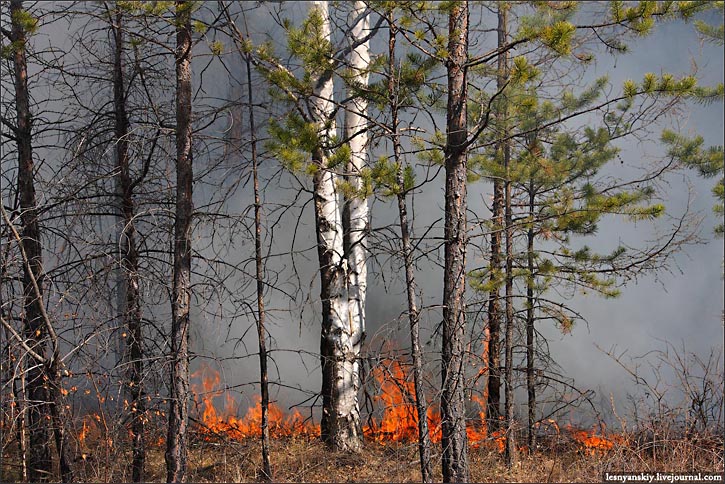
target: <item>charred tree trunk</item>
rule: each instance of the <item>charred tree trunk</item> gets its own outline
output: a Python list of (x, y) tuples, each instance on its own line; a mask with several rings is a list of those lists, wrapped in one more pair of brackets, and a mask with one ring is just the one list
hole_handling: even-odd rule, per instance
[[(313, 115), (320, 131), (320, 146), (311, 153), (316, 168), (313, 178), (314, 202), (321, 285), (322, 319), (321, 340), (322, 389), (323, 405), (321, 424), (321, 437), (332, 449), (358, 452), (362, 446), (362, 433), (357, 398), (359, 383), (356, 379), (357, 358), (353, 348), (357, 332), (349, 320), (347, 291), (347, 262), (344, 256), (344, 241), (339, 196), (337, 190), (337, 175), (328, 167), (327, 144), (334, 129), (333, 81), (331, 75), (325, 75), (316, 80), (312, 103)], [(331, 37), (329, 7), (327, 0), (313, 3), (312, 9), (317, 9), (322, 19), (322, 36), (327, 39)]]
[(448, 47), (449, 57), (446, 63), (448, 83), (447, 124), (447, 137), (445, 149), (445, 238), (442, 343), (442, 392), (441, 399), (442, 421), (442, 469), (444, 482), (470, 482), (464, 391), (465, 324), (466, 224), (467, 162), (466, 144), (467, 140), (467, 75), (466, 66), (468, 50), (468, 2), (453, 3), (449, 16), (449, 36)]
[(534, 239), (535, 235), (533, 221), (534, 221), (535, 199), (535, 189), (533, 179), (529, 185), (529, 214), (530, 224), (527, 233), (527, 266), (529, 274), (527, 284), (526, 332), (527, 367), (526, 372), (527, 378), (528, 408), (528, 447), (530, 452), (534, 452), (536, 444), (535, 428), (536, 420), (536, 386), (535, 363), (535, 342), (534, 285), (535, 281), (534, 274)]
[(491, 431), (499, 428), (501, 412), (500, 406), (501, 398), (501, 368), (500, 353), (501, 337), (500, 333), (501, 323), (500, 292), (498, 285), (501, 269), (501, 248), (503, 221), (503, 185), (501, 180), (497, 178), (493, 180), (493, 195), (492, 214), (493, 230), (491, 235), (490, 276), (490, 282), (495, 288), (489, 293), (488, 310), (488, 350), (487, 361), (489, 374), (487, 388), (488, 395), (487, 400), (487, 418)]
[(192, 108), (191, 71), (191, 13), (193, 1), (176, 1), (176, 26), (177, 37), (175, 58), (176, 62), (176, 175), (177, 179), (174, 241), (172, 305), (170, 406), (168, 420), (168, 430), (166, 454), (167, 482), (184, 482), (186, 478), (189, 387), (189, 353), (188, 349), (190, 318), (191, 235), (193, 202), (192, 197), (193, 176), (192, 165), (192, 138), (191, 115)]
[[(13, 53), (14, 82), (17, 123), (15, 132), (18, 154), (18, 187), (22, 228), (21, 247), (27, 258), (23, 274), (24, 310), (23, 327), (28, 346), (39, 355), (45, 356), (47, 349), (47, 334), (41, 308), (43, 284), (42, 253), (34, 178), (34, 165), (32, 149), (32, 120), (28, 90), (27, 65), (25, 45), (27, 41), (25, 29), (21, 23), (22, 1), (12, 0), (10, 4)], [(34, 362), (29, 365), (26, 378), (26, 389), (29, 443), (28, 466), (28, 476), (31, 481), (48, 481), (52, 476), (51, 446), (49, 421), (45, 418), (50, 416), (50, 397), (46, 380), (49, 376), (45, 364)], [(40, 292), (36, 294), (35, 281)]]
[[(494, 287), (489, 296), (488, 308), (489, 322), (489, 347), (488, 364), (489, 368), (488, 391), (488, 417), (492, 430), (496, 430), (500, 427), (501, 410), (500, 406), (501, 400), (501, 326), (502, 316), (500, 304), (500, 291), (499, 284), (501, 272), (501, 258), (502, 236), (504, 229), (504, 181), (497, 177), (493, 181), (493, 193), (492, 214), (493, 230), (491, 236), (491, 264), (490, 282)], [(507, 41), (506, 6), (499, 3), (498, 10), (498, 48), (504, 47)], [(497, 75), (497, 88), (499, 92), (506, 88), (507, 80), (507, 54), (498, 56)], [(499, 143), (496, 150), (498, 156), (502, 156), (503, 146)], [(500, 109), (496, 115), (502, 125), (504, 116)]]
[[(498, 152), (502, 157), (504, 171), (503, 190), (503, 200), (505, 247), (505, 343), (504, 349), (505, 419), (505, 459), (507, 466), (512, 467), (517, 460), (515, 438), (513, 371), (513, 345), (514, 326), (513, 287), (513, 230), (511, 196), (511, 179), (510, 172), (511, 150), (510, 141), (506, 140), (500, 143)], [(506, 44), (508, 33), (508, 6), (504, 3), (500, 3), (498, 11), (498, 43), (500, 47)], [(503, 90), (509, 80), (508, 51), (499, 56), (498, 67), (497, 84), (499, 91)], [(505, 139), (509, 135), (508, 118), (509, 113), (507, 97), (503, 96), (503, 105), (498, 112), (500, 136)]]
[[(504, 184), (505, 264), (505, 399), (505, 459), (507, 467), (512, 467), (517, 461), (515, 438), (514, 394), (513, 381), (514, 316), (513, 299), (513, 224), (512, 220), (510, 164), (511, 158), (509, 141), (503, 141), (503, 160), (505, 176)], [(505, 5), (501, 5), (499, 12), (499, 35), (503, 36), (504, 42), (507, 34), (507, 9)], [(508, 109), (506, 105), (503, 110), (503, 129), (502, 133), (504, 137), (508, 134)], [(503, 73), (506, 78), (508, 77), (508, 53), (502, 55), (504, 66)]]
[[(61, 482), (73, 482), (73, 476), (68, 453), (68, 442), (63, 412), (66, 407), (62, 397), (61, 383), (61, 371), (63, 366), (59, 351), (58, 336), (51, 322), (43, 302), (42, 289), (32, 269), (31, 260), (26, 251), (23, 237), (19, 233), (2, 205), (0, 205), (0, 211), (4, 222), (19, 245), (25, 273), (29, 276), (27, 280), (34, 295), (42, 327), (39, 331), (43, 331), (52, 350), (50, 358), (43, 356), (47, 348), (34, 345), (34, 339), (18, 335), (4, 319), (0, 318), (2, 324), (17, 340), (22, 346), (26, 353), (26, 357), (33, 360), (32, 364), (42, 372), (46, 394), (48, 399), (45, 403), (50, 415), (44, 415), (43, 419), (47, 425), (52, 425), (58, 457), (61, 477)], [(52, 476), (48, 473), (38, 473), (42, 482), (49, 480)], [(37, 352), (42, 349), (43, 353)]]
[(396, 63), (395, 50), (397, 30), (391, 9), (388, 13), (389, 37), (389, 65), (388, 92), (391, 109), (391, 124), (394, 159), (397, 167), (396, 182), (400, 188), (397, 197), (402, 250), (407, 289), (408, 319), (409, 319), (416, 409), (418, 425), (418, 444), (421, 474), (421, 482), (427, 483), (432, 482), (431, 447), (427, 416), (427, 403), (423, 385), (423, 363), (420, 343), (419, 316), (419, 311), (417, 307), (415, 273), (413, 265), (413, 249), (409, 227), (402, 155), (398, 122), (398, 109), (399, 103), (397, 94)]
[(511, 468), (517, 461), (515, 438), (515, 429), (513, 373), (514, 324), (513, 293), (513, 229), (511, 203), (511, 184), (509, 172), (510, 154), (510, 148), (507, 142), (504, 147), (504, 163), (506, 171), (505, 190), (505, 253), (506, 257), (505, 278), (505, 372), (504, 376), (505, 384), (505, 455), (506, 465)]
[(144, 429), (145, 407), (142, 391), (143, 356), (142, 347), (142, 314), (139, 289), (140, 285), (135, 225), (134, 184), (131, 178), (128, 141), (129, 131), (129, 123), (126, 109), (123, 58), (123, 15), (118, 11), (112, 28), (115, 46), (113, 81), (114, 95), (116, 164), (119, 189), (119, 198), (123, 227), (120, 239), (122, 278), (122, 290), (125, 297), (122, 309), (123, 326), (127, 329), (126, 347), (129, 367), (125, 386), (129, 397), (132, 449), (132, 482), (142, 482), (145, 457)]
[(490, 430), (497, 430), (500, 424), (501, 410), (500, 406), (501, 400), (501, 362), (500, 357), (501, 335), (500, 329), (501, 325), (500, 290), (498, 285), (501, 271), (501, 249), (503, 225), (503, 183), (499, 178), (495, 178), (493, 182), (492, 224), (490, 266), (490, 281), (493, 288), (489, 294), (488, 307), (488, 356), (487, 360), (489, 373), (487, 388), (488, 395), (487, 400), (487, 418)]
[(257, 145), (254, 114), (251, 71), (252, 66), (250, 55), (245, 56), (247, 76), (247, 91), (249, 110), (249, 119), (251, 139), (251, 150), (253, 174), (255, 237), (255, 260), (257, 304), (257, 319), (258, 341), (260, 372), (261, 413), (261, 434), (262, 460), (261, 479), (268, 482), (272, 480), (269, 450), (270, 445), (269, 430), (269, 394), (265, 321), (266, 317), (264, 298), (264, 269), (262, 253), (262, 236), (261, 203), (258, 173)]

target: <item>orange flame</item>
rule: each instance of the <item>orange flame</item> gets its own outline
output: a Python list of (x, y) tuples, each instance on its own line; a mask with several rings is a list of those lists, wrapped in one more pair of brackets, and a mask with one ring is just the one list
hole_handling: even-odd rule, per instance
[[(406, 442), (418, 440), (418, 419), (415, 401), (414, 382), (408, 380), (402, 366), (396, 361), (386, 361), (384, 364), (374, 370), (373, 374), (380, 385), (381, 394), (375, 398), (383, 404), (383, 415), (379, 423), (375, 419), (371, 419), (371, 424), (362, 428), (365, 436), (380, 443), (391, 442)], [(427, 411), (428, 424), (431, 441), (439, 442), (441, 438), (440, 415), (433, 407), (429, 407)]]
[[(372, 418), (363, 428), (364, 437), (381, 445), (418, 441), (418, 420), (415, 402), (414, 384), (400, 362), (387, 360), (372, 372), (380, 387), (380, 394), (374, 398), (382, 407), (381, 419)], [(230, 393), (221, 389), (221, 378), (219, 372), (205, 364), (191, 376), (201, 382), (192, 386), (196, 402), (201, 408), (199, 431), (207, 441), (223, 436), (235, 440), (261, 436), (261, 397), (255, 397), (255, 404), (248, 409), (243, 417), (239, 417), (238, 404)], [(320, 428), (296, 410), (287, 415), (278, 405), (270, 402), (268, 415), (270, 436), (274, 438), (287, 437), (315, 437), (320, 435)], [(489, 433), (486, 423), (486, 392), (481, 396), (474, 395), (471, 400), (480, 406), (479, 419), (469, 421), (466, 431), (471, 448), (488, 448), (503, 453), (505, 446), (505, 433), (503, 429)], [(567, 426), (566, 430), (583, 448), (588, 456), (611, 450), (616, 443), (623, 442), (623, 438), (616, 435), (605, 436)], [(430, 439), (434, 443), (440, 443), (442, 434), (440, 410), (432, 404), (427, 411)], [(551, 418), (537, 424), (555, 430), (557, 436), (560, 432), (558, 424)], [(223, 400), (223, 405), (215, 406), (215, 399), (219, 404)]]
[[(197, 402), (202, 404), (202, 410), (200, 431), (205, 434), (207, 440), (223, 435), (234, 440), (242, 440), (249, 437), (259, 437), (261, 433), (261, 422), (262, 418), (261, 403), (261, 397), (255, 397), (255, 405), (249, 408), (243, 418), (238, 417), (238, 404), (230, 393), (219, 389), (221, 380), (219, 372), (211, 368), (207, 365), (203, 365), (191, 378), (201, 378), (201, 388), (197, 385), (192, 385), (192, 389), (195, 395)], [(274, 438), (296, 436), (314, 436), (319, 435), (319, 427), (313, 424), (296, 410), (292, 414), (286, 415), (275, 403), (270, 403), (268, 414), (270, 436)], [(222, 411), (218, 411), (214, 404), (214, 398), (224, 396), (224, 406)]]
[(611, 435), (606, 437), (602, 435), (596, 435), (596, 430), (592, 429), (591, 431), (573, 429), (569, 424), (566, 428), (574, 440), (580, 444), (587, 455), (593, 456), (605, 453), (613, 449), (616, 444), (621, 444), (624, 442), (624, 438), (619, 435)]
[(85, 447), (88, 441), (94, 441), (100, 437), (100, 432), (97, 423), (101, 418), (97, 413), (93, 413), (83, 416), (82, 425), (78, 435), (78, 441), (81, 447)]
[[(387, 361), (372, 373), (380, 385), (381, 394), (375, 398), (382, 404), (383, 415), (380, 420), (372, 418), (369, 425), (363, 427), (364, 436), (381, 444), (416, 441), (418, 437), (418, 419), (415, 404), (414, 383), (408, 379), (402, 365), (396, 361)], [(261, 397), (255, 397), (255, 405), (249, 408), (243, 417), (238, 417), (238, 404), (231, 395), (220, 388), (221, 378), (219, 372), (204, 364), (192, 377), (199, 380), (200, 384), (191, 385), (196, 401), (201, 407), (199, 431), (209, 440), (222, 436), (235, 440), (261, 436)], [(320, 429), (297, 411), (287, 415), (275, 404), (270, 403), (268, 416), (270, 436), (274, 438), (298, 436), (309, 437), (319, 436)], [(500, 430), (489, 436), (485, 422), (485, 397), (474, 396), (473, 400), (481, 407), (479, 422), (469, 424), (466, 430), (471, 447), (490, 446), (503, 453), (505, 437)], [(430, 438), (433, 443), (440, 443), (442, 434), (440, 411), (434, 406), (428, 406), (427, 415)], [(215, 398), (224, 398), (223, 411), (215, 405)]]

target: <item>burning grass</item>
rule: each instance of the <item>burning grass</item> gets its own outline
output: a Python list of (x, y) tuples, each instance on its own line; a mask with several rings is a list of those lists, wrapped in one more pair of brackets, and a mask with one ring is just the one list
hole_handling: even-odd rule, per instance
[[(478, 482), (600, 482), (603, 471), (652, 471), (679, 472), (691, 470), (723, 472), (722, 436), (672, 439), (665, 441), (634, 434), (620, 435), (564, 427), (540, 439), (540, 448), (533, 454), (524, 453), (518, 465), (512, 469), (506, 468), (495, 437), (491, 437), (482, 445), (470, 445), (471, 480)], [(418, 454), (415, 440), (381, 440), (379, 432), (367, 437), (364, 452), (354, 455), (329, 451), (313, 433), (295, 433), (285, 430), (272, 440), (271, 459), (275, 482), (415, 482), (419, 480)], [(257, 429), (240, 438), (233, 426), (230, 431), (214, 433), (200, 425), (196, 425), (191, 435), (189, 455), (189, 482), (245, 482), (258, 480), (261, 460)], [(77, 482), (124, 482), (130, 480), (129, 467), (131, 460), (130, 444), (120, 434), (111, 439), (96, 417), (87, 417), (77, 428), (78, 446), (74, 463)], [(146, 481), (163, 483), (165, 476), (163, 429), (159, 427), (147, 435), (149, 446), (146, 463)], [(10, 481), (17, 480), (17, 455), (10, 451), (3, 460), (3, 477)], [(435, 479), (440, 481), (441, 444), (432, 444)], [(295, 421), (286, 416), (280, 422)], [(254, 410), (249, 410), (247, 416), (254, 417)], [(396, 429), (390, 436), (401, 435)]]
[[(717, 442), (677, 441), (661, 447), (658, 454), (654, 456), (647, 444), (613, 442), (611, 448), (592, 452), (572, 438), (565, 431), (559, 436), (553, 436), (543, 443), (542, 449), (533, 455), (523, 455), (519, 465), (510, 470), (505, 467), (502, 456), (496, 449), (483, 446), (470, 449), (471, 479), (476, 482), (600, 482), (603, 471), (679, 471), (695, 469), (702, 471), (723, 471), (721, 452)], [(272, 440), (271, 459), (275, 482), (419, 482), (418, 454), (415, 443), (367, 441), (363, 453), (354, 455), (329, 451), (316, 437), (289, 436)], [(189, 482), (246, 482), (258, 480), (261, 463), (259, 444), (256, 438), (246, 438), (240, 441), (230, 439), (210, 441), (206, 433), (195, 433), (189, 453)], [(103, 462), (101, 456), (90, 456), (80, 463), (79, 482), (115, 482), (128, 480), (126, 464), (130, 463), (130, 451), (120, 451), (111, 463)], [(149, 450), (146, 467), (148, 481), (162, 483), (165, 479), (164, 448), (154, 444)], [(437, 481), (441, 481), (440, 468), (440, 444), (433, 444), (433, 456)]]
[[(676, 433), (662, 421), (657, 432), (608, 433), (605, 427), (586, 429), (562, 426), (552, 419), (540, 423), (539, 446), (534, 453), (521, 446), (521, 460), (514, 469), (506, 469), (502, 456), (504, 441), (501, 431), (488, 432), (483, 413), (471, 420), (467, 430), (470, 450), (471, 478), (477, 482), (599, 482), (603, 472), (644, 471), (706, 471), (723, 472), (722, 435)], [(400, 365), (392, 362), (376, 369), (378, 417), (369, 419), (363, 429), (366, 443), (363, 453), (353, 455), (329, 451), (319, 440), (319, 426), (295, 410), (287, 413), (273, 403), (270, 407), (271, 460), (275, 482), (414, 482), (419, 480), (416, 413), (413, 398), (413, 385)], [(203, 366), (194, 375), (195, 410), (192, 414), (192, 429), (189, 453), (189, 482), (242, 482), (258, 480), (261, 461), (259, 441), (262, 406), (258, 398), (242, 416), (237, 401), (222, 387), (219, 372)], [(109, 482), (130, 481), (131, 448), (122, 423), (113, 428), (105, 415), (88, 414), (78, 421), (73, 437), (76, 479), (80, 482)], [(146, 481), (157, 482), (165, 480), (163, 413), (156, 411), (155, 417), (148, 420), (146, 440), (147, 444)], [(440, 413), (433, 406), (428, 413), (436, 480), (440, 480)], [(7, 445), (3, 461), (3, 477), (10, 481), (19, 480), (19, 458), (12, 445)]]

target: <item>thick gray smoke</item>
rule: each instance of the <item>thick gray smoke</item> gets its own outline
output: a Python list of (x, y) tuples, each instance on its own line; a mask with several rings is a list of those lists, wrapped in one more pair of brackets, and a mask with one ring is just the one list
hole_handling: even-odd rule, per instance
[[(546, 323), (538, 328), (549, 341), (552, 357), (579, 387), (613, 395), (616, 402), (624, 402), (627, 394), (636, 390), (627, 374), (597, 347), (638, 355), (664, 348), (665, 343), (684, 344), (688, 351), (704, 355), (714, 347), (722, 348), (723, 272), (723, 242), (712, 238), (712, 228), (719, 222), (711, 212), (713, 180), (703, 180), (694, 173), (683, 172), (668, 179), (662, 194), (668, 213), (678, 217), (687, 210), (704, 218), (701, 229), (708, 242), (687, 247), (669, 263), (669, 270), (630, 281), (618, 299), (606, 300), (594, 295), (576, 294), (569, 303), (587, 319), (589, 324), (578, 323), (569, 335)], [(303, 174), (289, 175), (274, 159), (266, 159), (262, 166), (266, 230), (267, 272), (273, 279), (267, 298), (272, 355), (270, 380), (279, 383), (272, 395), (287, 405), (304, 400), (319, 389), (319, 288), (312, 207), (309, 178)], [(228, 289), (238, 297), (218, 303), (211, 298), (201, 301), (201, 308), (194, 312), (194, 347), (198, 354), (216, 361), (210, 364), (223, 368), (222, 380), (237, 391), (243, 408), (258, 391), (258, 372), (256, 334), (251, 309), (254, 305), (252, 284), (235, 281)], [(720, 48), (698, 42), (692, 26), (678, 22), (659, 25), (651, 36), (633, 41), (631, 53), (614, 57), (602, 51), (586, 74), (586, 81), (607, 74), (613, 86), (620, 86), (625, 79), (641, 79), (646, 72), (687, 74), (695, 70), (705, 85), (724, 81)], [(406, 307), (399, 260), (382, 249), (398, 246), (392, 238), (398, 216), (393, 201), (379, 198), (372, 202), (372, 228), (376, 235), (367, 303), (368, 341), (373, 352), (387, 340), (407, 349), (407, 324), (400, 318)], [(245, 71), (228, 38), (220, 63), (201, 56), (195, 60), (195, 87), (203, 78), (204, 90), (197, 95), (246, 101)], [(432, 335), (439, 322), (443, 275), (438, 263), (442, 249), (419, 261), (417, 279), (422, 296), (425, 351), (431, 374), (438, 372), (437, 340)], [(247, 173), (230, 157), (225, 178), (219, 177), (222, 189), (210, 185), (197, 185), (195, 200), (197, 208), (238, 182), (223, 210), (250, 226), (253, 199)], [(442, 175), (437, 177), (413, 194), (414, 235), (420, 237), (434, 224), (422, 248), (434, 249), (442, 233), (443, 203)], [(623, 243), (633, 247), (641, 246), (669, 227), (671, 220), (635, 224), (607, 218), (587, 244), (606, 252)], [(265, 5), (247, 12), (247, 21), (254, 40), (271, 42), (278, 54), (284, 51), (285, 38), (275, 13), (299, 23), (307, 8), (304, 4)], [(723, 145), (723, 105), (715, 104), (693, 107), (666, 122), (685, 134), (700, 134), (708, 145)], [(645, 140), (629, 139), (620, 143), (622, 164), (612, 169), (635, 169), (643, 163), (665, 155), (658, 141), (661, 126), (653, 126)], [(251, 233), (236, 229), (231, 250), (219, 252), (229, 263), (238, 264), (249, 279), (253, 273)], [(483, 219), (488, 216), (491, 184), (480, 180), (470, 185), (469, 209)], [(248, 135), (246, 111), (240, 116), (229, 114), (206, 132), (222, 138), (232, 131)], [(213, 232), (218, 241), (229, 239), (224, 230), (212, 229), (200, 222), (195, 235), (207, 257), (215, 252), (202, 241)], [(268, 87), (256, 76), (255, 91), (264, 105), (269, 104)], [(471, 40), (478, 45), (494, 44), (496, 34), (489, 31)], [(257, 123), (262, 126), (278, 111), (259, 108)], [(61, 39), (68, 32), (58, 24), (50, 27), (46, 36)], [(472, 269), (482, 264), (481, 255), (472, 249), (468, 260)], [(373, 53), (382, 54), (384, 39), (373, 40)], [(200, 163), (211, 162), (219, 153), (197, 156)], [(422, 180), (428, 171), (420, 165), (417, 175)], [(372, 159), (388, 149), (381, 143)], [(430, 124), (420, 120), (422, 128), (431, 129)]]

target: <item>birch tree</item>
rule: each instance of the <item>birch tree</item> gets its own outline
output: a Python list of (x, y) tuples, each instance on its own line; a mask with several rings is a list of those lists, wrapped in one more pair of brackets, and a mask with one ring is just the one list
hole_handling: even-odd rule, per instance
[[(367, 87), (369, 78), (368, 67), (370, 60), (369, 40), (365, 39), (370, 27), (369, 16), (365, 2), (355, 1), (349, 15), (351, 51), (349, 55), (348, 101), (345, 107), (345, 138), (349, 143), (350, 156), (347, 166), (347, 181), (351, 189), (346, 192), (343, 208), (344, 252), (347, 258), (347, 281), (349, 329), (343, 339), (346, 362), (343, 371), (346, 379), (348, 370), (350, 374), (349, 382), (344, 380), (340, 393), (340, 408), (337, 415), (348, 420), (347, 426), (359, 434), (353, 434), (346, 440), (359, 440), (361, 428), (358, 399), (360, 387), (360, 354), (365, 335), (366, 317), (365, 309), (367, 290), (367, 234), (369, 230), (369, 212), (367, 195), (364, 185), (363, 171), (367, 168), (368, 137), (367, 120), (368, 103), (365, 97), (357, 93)], [(356, 445), (352, 443), (351, 448), (356, 449)]]
[(348, 262), (345, 257), (341, 207), (338, 189), (338, 175), (330, 166), (329, 147), (335, 132), (332, 67), (330, 58), (332, 46), (331, 39), (330, 7), (327, 1), (312, 2), (311, 21), (317, 31), (320, 47), (325, 54), (325, 68), (318, 71), (313, 81), (313, 93), (310, 101), (312, 119), (317, 128), (319, 141), (312, 151), (315, 220), (321, 284), (322, 322), (321, 337), (322, 392), (323, 404), (321, 426), (322, 440), (335, 449), (356, 451), (360, 449), (361, 435), (356, 389), (359, 385), (355, 380), (356, 364), (352, 338), (356, 332), (351, 326), (346, 287)]
[(365, 234), (367, 223), (367, 200), (354, 188), (356, 195), (348, 197), (345, 211), (349, 213), (350, 229), (345, 231), (340, 189), (345, 183), (337, 171), (341, 166), (350, 170), (348, 183), (359, 188), (366, 143), (364, 123), (366, 103), (355, 95), (345, 106), (350, 113), (345, 116), (351, 135), (349, 143), (340, 142), (336, 132), (333, 76), (347, 55), (351, 64), (349, 82), (355, 90), (367, 82), (365, 68), (369, 58), (367, 42), (374, 28), (367, 32), (368, 19), (362, 4), (354, 4), (350, 44), (337, 52), (333, 47), (330, 5), (325, 1), (312, 2), (309, 15), (300, 28), (288, 28), (288, 50), (302, 62), (302, 79), (272, 56), (266, 48), (256, 49), (257, 66), (274, 85), (281, 88), (293, 108), (282, 123), (272, 122), (269, 128), (273, 138), (269, 146), (292, 171), (304, 168), (311, 174), (320, 280), (320, 295), (322, 310), (320, 352), (322, 372), (322, 402), (321, 437), (331, 448), (356, 452), (361, 449), (362, 439), (357, 393), (360, 387), (358, 358), (364, 332), (364, 310), (366, 289)]

